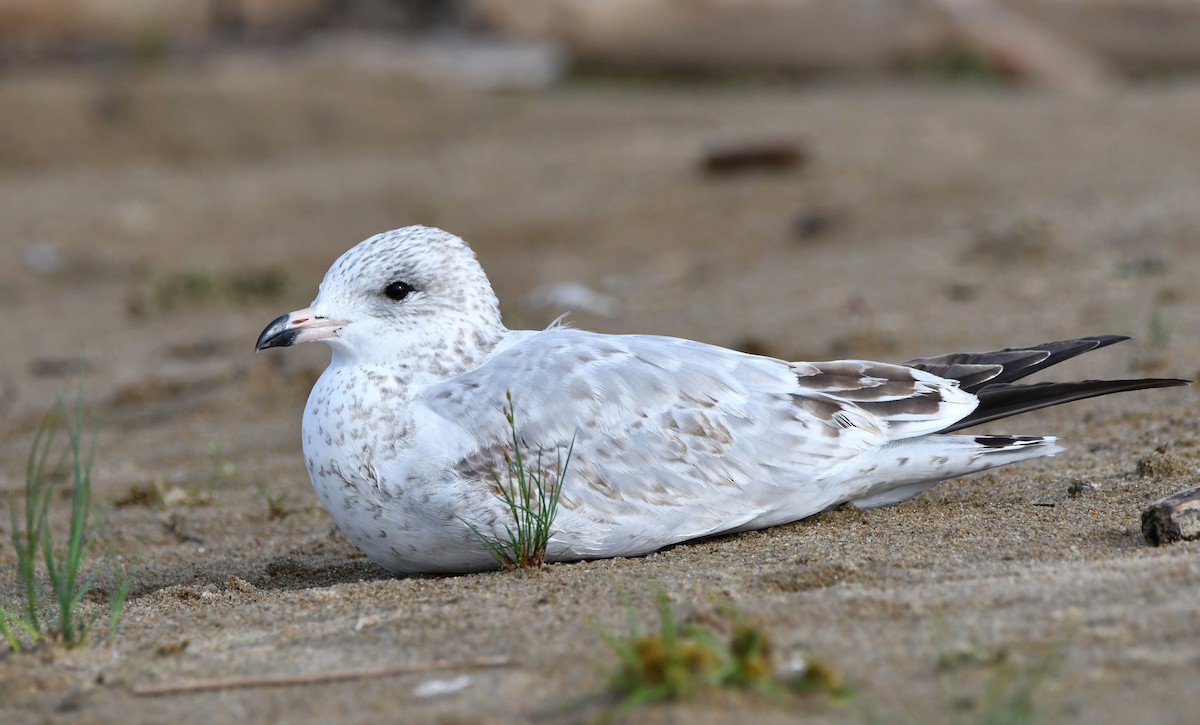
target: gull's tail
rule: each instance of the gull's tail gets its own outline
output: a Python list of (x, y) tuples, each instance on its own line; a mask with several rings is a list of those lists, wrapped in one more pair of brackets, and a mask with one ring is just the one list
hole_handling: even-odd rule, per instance
[(1157, 378), (1020, 384), (1013, 382), (1077, 355), (1129, 339), (1123, 336), (1100, 336), (983, 353), (961, 353), (911, 360), (903, 364), (946, 378), (960, 381), (960, 387), (980, 399), (977, 408), (969, 415), (933, 435), (893, 441), (880, 454), (881, 468), (888, 470), (883, 485), (870, 489), (852, 503), (861, 508), (889, 505), (914, 496), (943, 480), (1027, 459), (1053, 455), (1063, 450), (1054, 437), (993, 435), (989, 436), (950, 435), (945, 434), (975, 425), (1063, 403), (1124, 391), (1187, 385), (1190, 381), (1171, 378)]
[(1052, 436), (1010, 436), (1006, 435), (976, 436), (935, 434), (891, 442), (877, 457), (886, 473), (880, 485), (873, 487), (864, 495), (852, 500), (856, 507), (869, 508), (893, 504), (916, 495), (944, 480), (1024, 460), (1053, 455), (1063, 450)]

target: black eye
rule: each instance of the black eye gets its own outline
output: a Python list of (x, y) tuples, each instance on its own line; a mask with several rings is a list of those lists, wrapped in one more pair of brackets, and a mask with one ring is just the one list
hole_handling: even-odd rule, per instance
[(388, 285), (384, 292), (387, 297), (395, 301), (401, 301), (416, 289), (405, 281), (395, 281)]

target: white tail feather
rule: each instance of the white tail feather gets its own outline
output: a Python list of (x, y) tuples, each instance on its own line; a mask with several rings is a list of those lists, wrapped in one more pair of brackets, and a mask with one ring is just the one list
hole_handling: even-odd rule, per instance
[(1063, 450), (1055, 437), (933, 435), (919, 438), (896, 441), (882, 448), (877, 455), (878, 468), (872, 471), (872, 478), (880, 481), (852, 501), (860, 509), (894, 504), (921, 493), (940, 481), (1024, 460), (1055, 455)]

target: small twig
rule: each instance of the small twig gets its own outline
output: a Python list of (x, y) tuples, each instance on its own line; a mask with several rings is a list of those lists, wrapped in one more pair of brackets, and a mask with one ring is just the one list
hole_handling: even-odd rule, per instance
[(509, 665), (509, 658), (502, 656), (490, 656), (461, 661), (439, 660), (401, 664), (370, 668), (305, 674), (289, 674), (205, 679), (132, 687), (132, 694), (139, 696), (155, 696), (192, 693), (220, 690), (307, 685), (387, 677), (444, 670), (489, 668)]

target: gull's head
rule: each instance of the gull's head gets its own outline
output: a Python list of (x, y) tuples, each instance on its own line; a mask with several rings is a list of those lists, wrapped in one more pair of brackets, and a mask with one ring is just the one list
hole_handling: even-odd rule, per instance
[(344, 253), (328, 270), (310, 307), (285, 314), (272, 321), (257, 339), (256, 350), (320, 340), (332, 346), (336, 358), (385, 363), (430, 354), (467, 356), (477, 348), (492, 345), (503, 331), (497, 299), (473, 251), (458, 237), (439, 229), (411, 226), (372, 236)]

